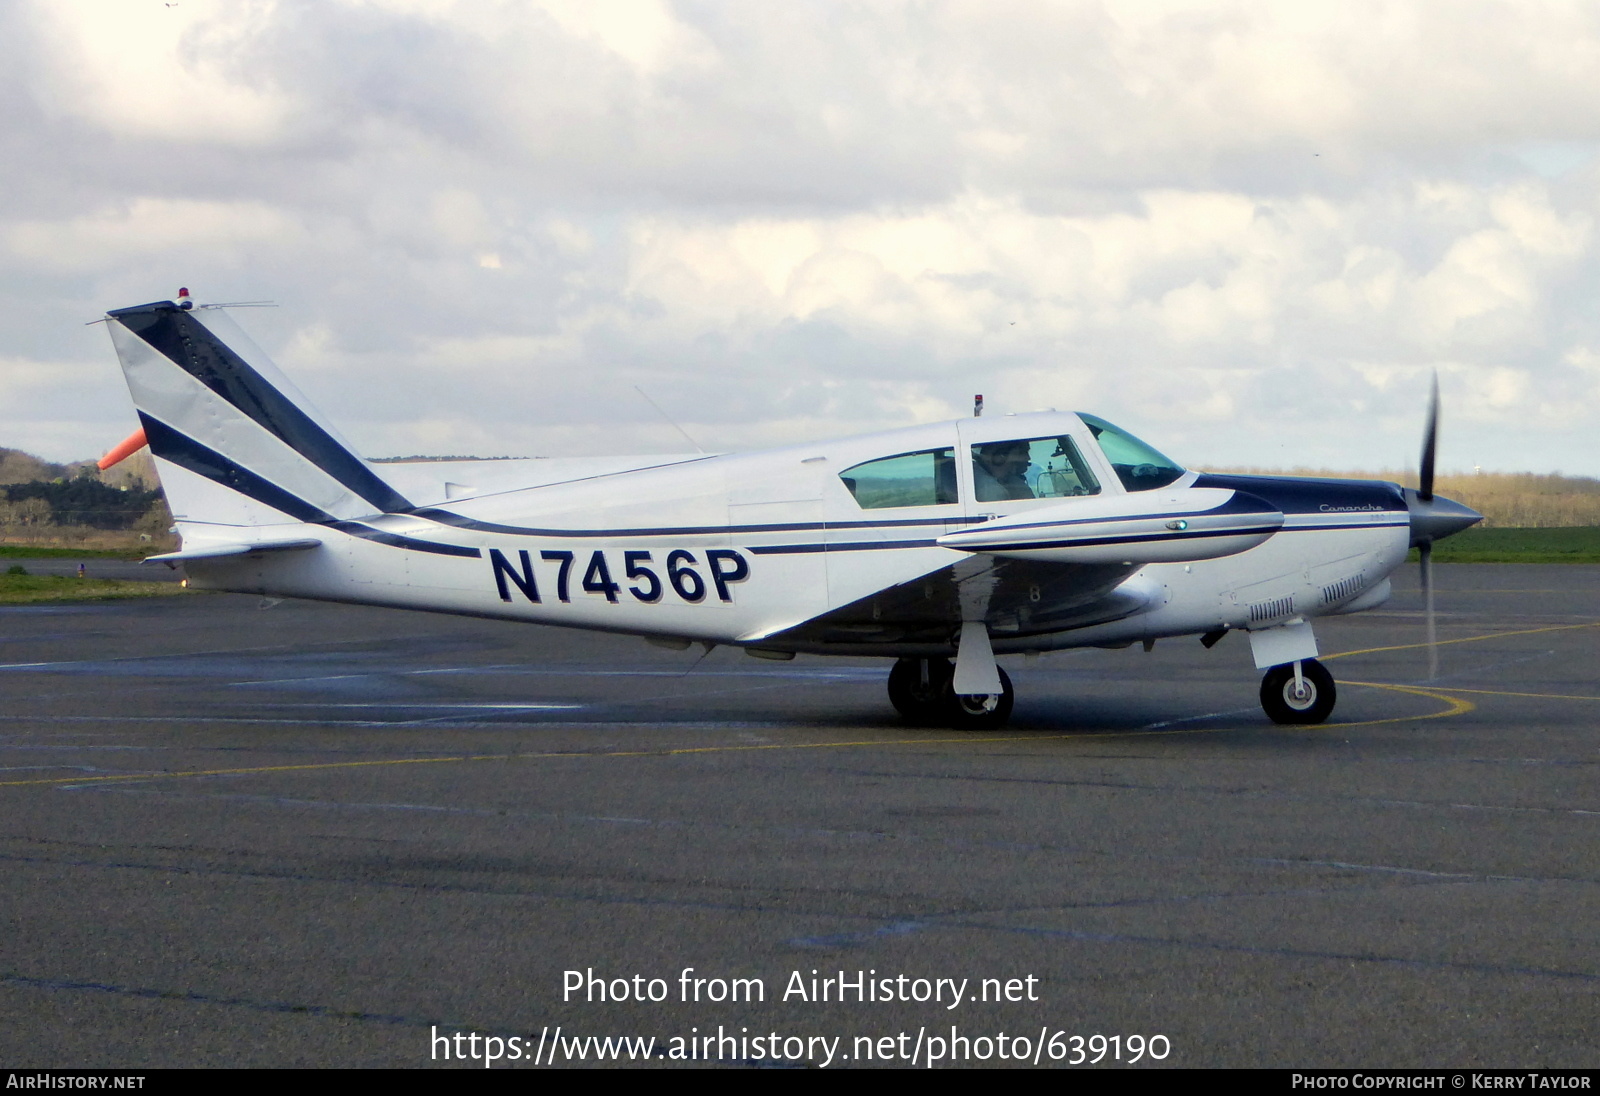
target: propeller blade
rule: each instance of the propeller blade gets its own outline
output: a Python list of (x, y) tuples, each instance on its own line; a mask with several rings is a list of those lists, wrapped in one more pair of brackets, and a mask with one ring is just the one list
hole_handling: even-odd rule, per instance
[(1433, 375), (1430, 400), (1419, 472), (1418, 497), (1425, 502), (1431, 501), (1434, 496), (1435, 460), (1436, 456), (1440, 399), (1437, 371)]
[(1431, 563), (1432, 541), (1425, 541), (1419, 545), (1421, 573), (1421, 583), (1424, 594), (1429, 658), (1429, 681), (1436, 680), (1438, 676), (1438, 662), (1437, 639), (1433, 586), (1431, 572)]

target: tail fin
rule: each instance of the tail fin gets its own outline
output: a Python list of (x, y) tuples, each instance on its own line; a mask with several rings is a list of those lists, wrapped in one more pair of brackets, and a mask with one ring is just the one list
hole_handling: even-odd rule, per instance
[(111, 311), (106, 321), (175, 519), (234, 526), (346, 520), (382, 512), (407, 512), (412, 505), (372, 470), (321, 418), (221, 309), (191, 310), (185, 302), (164, 301)]

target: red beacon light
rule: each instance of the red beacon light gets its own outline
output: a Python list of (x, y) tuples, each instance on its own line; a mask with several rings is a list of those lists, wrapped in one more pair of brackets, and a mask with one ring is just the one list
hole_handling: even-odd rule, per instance
[(194, 306), (188, 288), (184, 287), (180, 287), (176, 302), (179, 308), (183, 310), (191, 310)]

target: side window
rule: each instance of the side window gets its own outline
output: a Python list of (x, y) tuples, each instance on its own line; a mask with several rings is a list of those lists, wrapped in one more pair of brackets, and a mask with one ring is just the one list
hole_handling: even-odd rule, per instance
[(1043, 439), (1030, 443), (1032, 466), (1038, 471), (1034, 481), (1036, 498), (1048, 498), (1092, 495), (1100, 493), (1101, 486), (1069, 436)]
[(954, 448), (935, 450), (898, 455), (858, 464), (840, 473), (841, 480), (861, 507), (867, 509), (953, 504), (957, 501)]
[(972, 446), (975, 499), (982, 502), (1037, 498), (1057, 498), (1098, 494), (1101, 486), (1069, 436), (1000, 441)]

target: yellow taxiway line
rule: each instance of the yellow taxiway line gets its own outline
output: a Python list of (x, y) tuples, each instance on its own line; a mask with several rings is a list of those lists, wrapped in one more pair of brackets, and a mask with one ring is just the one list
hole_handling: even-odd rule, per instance
[(1437, 719), (1466, 713), (1475, 709), (1476, 705), (1471, 702), (1435, 689), (1387, 683), (1345, 681), (1337, 684), (1382, 689), (1430, 698), (1444, 702), (1449, 706), (1445, 710), (1427, 715), (1389, 718), (1352, 722), (1318, 724), (1303, 728), (1318, 727), (1332, 729)]
[[(321, 771), (367, 767), (574, 758), (666, 757), (710, 753), (950, 744), (980, 742), (986, 745), (1011, 742), (1031, 742), (1082, 737), (1104, 738), (1189, 733), (1194, 730), (1105, 731), (997, 737), (970, 734), (954, 737), (681, 747), (649, 750), (575, 751), (459, 755), (164, 772), (149, 772), (0, 781), (0, 787), (79, 785), (170, 779)], [(1451, 688), (1449, 692), (1430, 688), (1389, 683), (1346, 681), (1345, 685), (1389, 690), (1441, 701), (1447, 708), (1427, 715), (1311, 725), (1297, 729), (1338, 729), (1446, 718), (1472, 711), (1477, 705), (1452, 693), (1464, 693), (1553, 699), (1596, 700), (1600, 697)], [(1440, 645), (1467, 643), (1499, 638), (1600, 627), (1598, 622), (1502, 632), (1440, 641)], [(1428, 647), (1425, 642), (1345, 651), (1322, 656), (1323, 661), (1358, 655)]]
[[(160, 772), (144, 772), (0, 781), (0, 787), (80, 785), (174, 779), (323, 771), (369, 767), (496, 761), (665, 757), (715, 753), (958, 744), (992, 744), (1085, 738), (1104, 739), (1178, 734), (1211, 733), (1194, 729), (1165, 729), (1075, 732), (1068, 733), (992, 736), (974, 732), (958, 736), (921, 739), (897, 739), (727, 745), (610, 751), (560, 751), (439, 756)], [(1475, 704), (1428, 689), (1379, 683), (1349, 682), (1345, 684), (1392, 690), (1444, 701), (1448, 706), (1445, 710), (1426, 715), (1301, 727), (1297, 730), (1332, 729), (1441, 718), (1473, 710)]]
[(876, 740), (754, 744), (609, 751), (560, 751), (379, 759), (372, 760), (163, 772), (154, 772), (0, 781), (0, 787), (104, 783), (192, 777), (225, 776), (327, 770), (399, 765), (550, 759), (656, 757), (710, 753), (940, 744), (981, 741), (985, 744), (1071, 737), (1075, 735), (985, 737), (976, 732), (964, 736), (928, 739)]
[[(1578, 630), (1600, 627), (1600, 622), (1581, 623), (1492, 633), (1481, 635), (1438, 641), (1437, 645), (1441, 646), (1477, 642), (1500, 638), (1572, 630)], [(1352, 650), (1317, 656), (1323, 662), (1357, 655), (1426, 648), (1431, 645), (1426, 642)]]

